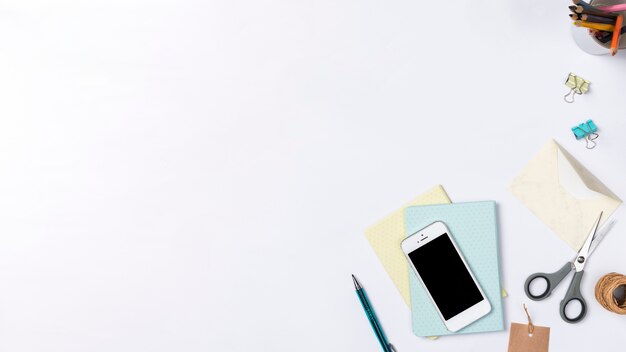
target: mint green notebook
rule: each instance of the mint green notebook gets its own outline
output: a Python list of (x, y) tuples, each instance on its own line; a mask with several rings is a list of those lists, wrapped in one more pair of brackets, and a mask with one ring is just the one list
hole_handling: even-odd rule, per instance
[(503, 312), (499, 271), (499, 262), (498, 233), (496, 217), (496, 204), (492, 200), (483, 202), (456, 203), (443, 205), (416, 206), (408, 207), (405, 211), (405, 232), (408, 236), (436, 221), (441, 221), (446, 224), (492, 307), (490, 313), (472, 324), (455, 333), (448, 331), (445, 326), (423, 286), (410, 267), (410, 292), (412, 312), (413, 331), (416, 336), (437, 336), (457, 334), (499, 331), (503, 330)]

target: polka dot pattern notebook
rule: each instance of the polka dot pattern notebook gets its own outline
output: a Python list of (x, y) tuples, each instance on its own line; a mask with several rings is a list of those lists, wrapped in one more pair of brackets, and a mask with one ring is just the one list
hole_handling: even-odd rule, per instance
[(496, 215), (496, 203), (491, 201), (442, 205), (414, 206), (405, 209), (405, 233), (407, 237), (434, 222), (441, 221), (446, 224), (492, 307), (491, 311), (487, 315), (456, 333), (448, 332), (435, 307), (421, 283), (410, 267), (410, 296), (412, 312), (413, 331), (416, 336), (439, 336), (457, 334), (499, 331), (504, 330), (502, 299), (499, 270), (499, 258), (498, 231)]

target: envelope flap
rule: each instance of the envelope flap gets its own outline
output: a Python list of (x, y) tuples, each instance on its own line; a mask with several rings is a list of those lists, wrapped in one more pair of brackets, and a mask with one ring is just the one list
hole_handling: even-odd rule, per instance
[(553, 141), (556, 144), (559, 181), (562, 187), (563, 187), (576, 198), (586, 199), (601, 196), (608, 197), (620, 202), (622, 201), (607, 187), (596, 177), (589, 171), (568, 152), (557, 143)]

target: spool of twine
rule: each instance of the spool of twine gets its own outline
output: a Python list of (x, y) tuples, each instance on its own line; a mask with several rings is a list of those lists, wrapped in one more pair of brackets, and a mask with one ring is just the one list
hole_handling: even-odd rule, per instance
[(597, 300), (605, 309), (618, 314), (626, 315), (626, 296), (623, 291), (619, 299), (615, 296), (616, 290), (625, 290), (626, 288), (626, 276), (614, 272), (605, 275), (599, 279), (595, 287), (595, 296)]

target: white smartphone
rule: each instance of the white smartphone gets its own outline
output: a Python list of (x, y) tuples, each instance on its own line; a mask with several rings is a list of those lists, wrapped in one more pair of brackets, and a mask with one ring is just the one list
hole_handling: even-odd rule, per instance
[(414, 271), (427, 291), (447, 329), (453, 332), (460, 330), (484, 316), (490, 312), (491, 306), (454, 241), (448, 227), (442, 222), (438, 221), (415, 233), (401, 242), (401, 247)]

